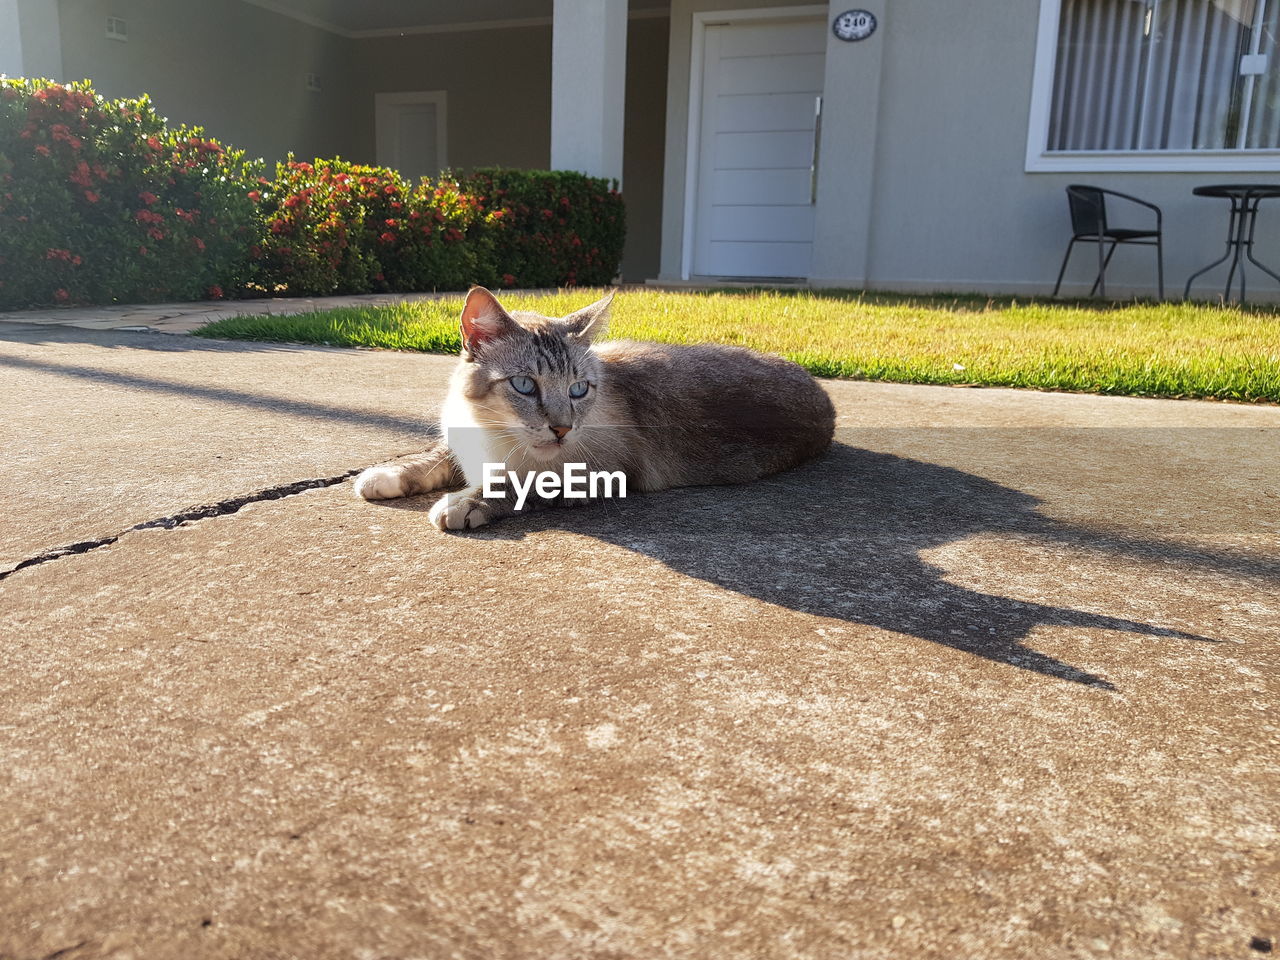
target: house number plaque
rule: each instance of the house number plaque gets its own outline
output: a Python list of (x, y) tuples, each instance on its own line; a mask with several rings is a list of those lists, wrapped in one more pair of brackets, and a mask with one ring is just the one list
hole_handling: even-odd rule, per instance
[(849, 10), (838, 15), (833, 22), (833, 31), (836, 37), (843, 41), (850, 42), (863, 40), (871, 36), (876, 31), (877, 21), (873, 14), (865, 10)]

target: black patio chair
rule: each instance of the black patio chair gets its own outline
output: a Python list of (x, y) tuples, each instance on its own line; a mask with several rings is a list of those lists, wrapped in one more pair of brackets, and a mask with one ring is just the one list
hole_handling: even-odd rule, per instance
[[(1163, 300), (1162, 213), (1156, 205), (1117, 191), (1085, 185), (1071, 185), (1066, 188), (1069, 203), (1073, 234), (1064, 257), (1053, 293), (1055, 298), (1058, 294), (1072, 250), (1077, 242), (1093, 242), (1098, 244), (1098, 274), (1088, 296), (1093, 297), (1096, 291), (1105, 299), (1105, 271), (1117, 246), (1121, 244), (1154, 245), (1156, 249), (1159, 299)], [(1151, 209), (1155, 212), (1156, 222), (1154, 230), (1115, 228), (1108, 226), (1106, 203), (1107, 195)], [(1104, 253), (1103, 246), (1109, 242), (1110, 246)]]

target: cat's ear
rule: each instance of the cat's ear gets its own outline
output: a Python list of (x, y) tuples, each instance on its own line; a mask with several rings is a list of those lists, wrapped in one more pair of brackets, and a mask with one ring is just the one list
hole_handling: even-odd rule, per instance
[(463, 357), (467, 360), (473, 360), (477, 348), (488, 342), (512, 335), (521, 329), (501, 305), (493, 294), (485, 288), (476, 286), (469, 291), (460, 322)]
[(590, 342), (602, 337), (607, 329), (610, 307), (615, 293), (611, 292), (603, 298), (565, 317), (562, 322), (566, 325), (570, 336)]

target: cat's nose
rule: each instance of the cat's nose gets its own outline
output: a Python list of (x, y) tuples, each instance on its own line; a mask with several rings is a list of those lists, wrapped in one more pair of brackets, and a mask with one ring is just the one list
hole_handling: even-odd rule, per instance
[(548, 427), (556, 436), (557, 440), (563, 440), (564, 436), (571, 430), (571, 426), (560, 426), (552, 425)]

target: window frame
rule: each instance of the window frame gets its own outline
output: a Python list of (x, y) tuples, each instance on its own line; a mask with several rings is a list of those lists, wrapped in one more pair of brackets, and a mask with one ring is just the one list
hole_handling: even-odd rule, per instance
[(1130, 171), (1153, 172), (1277, 172), (1280, 168), (1280, 149), (1129, 151), (1051, 151), (1047, 150), (1062, 0), (1041, 0), (1032, 85), (1025, 165), (1026, 172), (1121, 172)]

